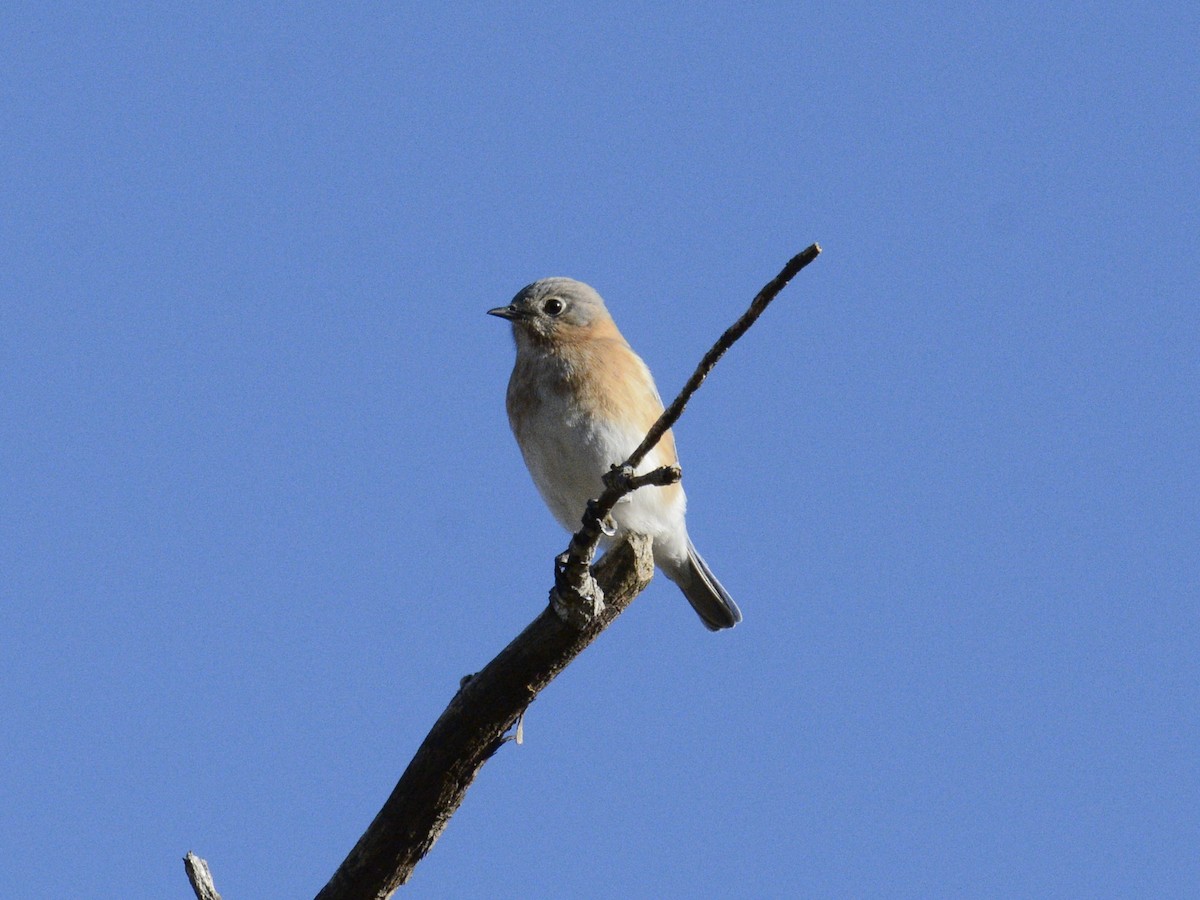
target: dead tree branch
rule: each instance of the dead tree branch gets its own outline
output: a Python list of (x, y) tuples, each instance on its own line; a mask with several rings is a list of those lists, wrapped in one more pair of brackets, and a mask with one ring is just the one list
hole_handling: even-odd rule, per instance
[[(432, 728), (379, 813), (315, 900), (385, 900), (402, 884), (439, 837), (484, 763), (510, 738), (508, 734), (540, 691), (607, 627), (649, 583), (654, 567), (649, 538), (627, 534), (596, 565), (591, 565), (602, 535), (610, 532), (609, 515), (620, 498), (641, 487), (672, 484), (680, 479), (680, 470), (672, 465), (635, 475), (638, 465), (679, 418), (687, 403), (723, 354), (744, 334), (793, 276), (815, 259), (821, 250), (815, 243), (789, 261), (782, 271), (759, 292), (748, 309), (706, 354), (678, 396), (654, 424), (635, 453), (605, 476), (605, 490), (588, 508), (566, 551), (556, 559), (556, 587), (551, 593), (551, 604), (481, 672), (463, 679), (458, 692)], [(190, 853), (184, 862), (198, 900), (218, 900), (206, 863)]]
[(387, 897), (407, 880), (418, 861), (429, 851), (462, 801), (466, 791), (485, 762), (507, 741), (505, 736), (539, 692), (614, 620), (649, 582), (654, 570), (649, 539), (636, 535), (612, 548), (595, 567), (595, 576), (609, 598), (605, 611), (584, 630), (568, 626), (548, 607), (482, 671), (469, 677), (427, 736), (380, 812), (316, 900), (376, 900)]

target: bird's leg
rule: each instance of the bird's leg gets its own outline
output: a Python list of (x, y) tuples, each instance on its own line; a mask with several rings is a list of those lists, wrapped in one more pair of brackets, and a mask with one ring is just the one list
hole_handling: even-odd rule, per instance
[(618, 527), (611, 513), (607, 514), (602, 519), (599, 515), (598, 504), (597, 499), (590, 499), (587, 504), (587, 509), (586, 516), (596, 520), (599, 529), (604, 536), (612, 537), (616, 535)]

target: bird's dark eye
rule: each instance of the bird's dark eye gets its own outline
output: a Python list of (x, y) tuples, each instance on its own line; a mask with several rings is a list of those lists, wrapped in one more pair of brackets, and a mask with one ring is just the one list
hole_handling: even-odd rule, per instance
[(551, 298), (545, 302), (543, 309), (548, 316), (557, 316), (562, 312), (564, 305), (560, 299), (556, 298)]

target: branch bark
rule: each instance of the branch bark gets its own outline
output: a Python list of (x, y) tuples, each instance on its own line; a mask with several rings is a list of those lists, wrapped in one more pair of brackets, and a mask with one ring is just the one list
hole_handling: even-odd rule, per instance
[(468, 678), (427, 736), (380, 812), (326, 886), (316, 900), (382, 900), (407, 881), (415, 865), (432, 848), (484, 763), (509, 739), (505, 736), (539, 692), (613, 621), (649, 582), (654, 570), (649, 538), (633, 535), (613, 548), (595, 566), (594, 574), (608, 600), (604, 612), (582, 630), (566, 624), (548, 607), (482, 671)]

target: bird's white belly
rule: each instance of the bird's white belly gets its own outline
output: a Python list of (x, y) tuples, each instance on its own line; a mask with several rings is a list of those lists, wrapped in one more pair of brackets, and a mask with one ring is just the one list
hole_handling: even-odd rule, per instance
[[(582, 414), (560, 394), (552, 393), (542, 397), (536, 411), (519, 424), (518, 438), (527, 466), (540, 493), (556, 519), (569, 531), (577, 531), (588, 500), (598, 497), (603, 489), (602, 477), (613, 465), (624, 461), (645, 435), (636, 429), (618, 427), (610, 422)], [(685, 501), (682, 489), (668, 493), (652, 486), (637, 490), (619, 502), (613, 516), (619, 528), (661, 538), (679, 533), (685, 510)], [(637, 470), (643, 473), (662, 464), (656, 447)]]

